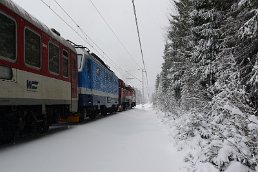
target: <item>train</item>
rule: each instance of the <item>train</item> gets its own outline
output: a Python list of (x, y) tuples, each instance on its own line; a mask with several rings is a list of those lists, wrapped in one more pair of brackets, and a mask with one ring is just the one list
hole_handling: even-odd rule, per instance
[(105, 115), (132, 108), (136, 106), (135, 92), (134, 88), (127, 84), (115, 74), (103, 60), (87, 48), (81, 45), (77, 45), (71, 41), (64, 39), (57, 30), (49, 28), (27, 12), (22, 8), (10, 0), (1, 0), (0, 3), (0, 103), (0, 143), (4, 143), (9, 141), (16, 137), (30, 133), (44, 133), (48, 131), (50, 125), (62, 122), (81, 122), (87, 118), (95, 119), (98, 114)]

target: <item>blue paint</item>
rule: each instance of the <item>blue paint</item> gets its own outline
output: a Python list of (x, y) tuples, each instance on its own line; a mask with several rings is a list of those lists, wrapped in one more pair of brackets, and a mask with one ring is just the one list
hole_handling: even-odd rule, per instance
[[(80, 94), (79, 97), (79, 106), (85, 106), (83, 107), (92, 106), (100, 106), (105, 105), (106, 107), (110, 107), (113, 105), (117, 105), (118, 101), (117, 99), (118, 97), (118, 78), (106, 65), (93, 55), (87, 54), (85, 54), (83, 58), (84, 58), (81, 71), (79, 71), (78, 76), (78, 86), (79, 88), (87, 90), (87, 94)], [(101, 92), (104, 94), (98, 95), (96, 94), (96, 92)], [(117, 98), (111, 98), (109, 96), (110, 94), (115, 97), (117, 97)]]

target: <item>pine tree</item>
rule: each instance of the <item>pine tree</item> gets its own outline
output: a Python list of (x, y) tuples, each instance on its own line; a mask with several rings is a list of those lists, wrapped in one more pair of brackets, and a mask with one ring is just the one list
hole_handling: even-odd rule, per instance
[[(248, 92), (248, 87), (252, 87), (245, 80), (250, 77), (248, 73), (248, 69), (252, 68), (253, 63), (245, 58), (248, 58), (252, 59), (252, 53), (256, 50), (249, 47), (253, 47), (252, 41), (245, 41), (246, 38), (249, 39), (253, 37), (255, 32), (249, 38), (242, 35), (247, 33), (242, 32), (243, 26), (247, 27), (247, 23), (251, 24), (248, 28), (254, 28), (252, 20), (257, 17), (254, 15), (249, 17), (248, 22), (244, 22), (238, 17), (242, 16), (243, 11), (248, 10), (241, 7), (241, 1), (232, 1), (228, 4), (230, 8), (225, 8), (225, 17), (223, 25), (223, 36), (222, 34), (223, 41), (220, 45), (220, 51), (216, 57), (217, 69), (219, 69), (219, 75), (217, 75), (216, 90), (216, 94), (214, 94), (211, 104), (212, 110), (207, 120), (211, 125), (205, 125), (208, 127), (207, 131), (211, 131), (209, 147), (206, 152), (210, 157), (209, 161), (213, 163), (221, 170), (225, 170), (227, 167), (230, 161), (238, 161), (252, 169), (254, 169), (257, 164), (257, 134), (253, 135), (258, 130), (250, 127), (254, 123), (250, 120), (254, 111), (249, 105), (250, 103), (249, 99), (250, 95)], [(248, 47), (248, 52), (239, 49), (240, 46)], [(236, 53), (241, 52), (241, 57)], [(240, 65), (239, 61), (243, 61), (242, 65)], [(219, 139), (222, 142), (215, 141)], [(250, 62), (245, 63), (246, 60)]]
[(216, 58), (220, 50), (220, 45), (222, 41), (222, 35), (221, 30), (223, 18), (225, 14), (224, 9), (227, 1), (209, 0), (210, 1), (204, 0), (196, 0), (194, 6), (195, 4), (195, 9), (192, 13), (193, 27), (192, 29), (193, 33), (194, 49), (192, 54), (191, 61), (196, 68), (193, 72), (197, 79), (195, 83), (198, 86), (199, 92), (198, 96), (201, 102), (207, 102), (211, 101), (214, 94), (212, 86), (213, 87), (216, 81), (216, 73), (218, 72), (216, 62)]
[(175, 138), (179, 140), (190, 140), (194, 138), (198, 138), (202, 150), (197, 159), (191, 155), (192, 161), (197, 161), (201, 163), (210, 162), (221, 171), (226, 170), (231, 161), (238, 161), (254, 170), (258, 160), (258, 119), (253, 115), (257, 114), (258, 104), (257, 100), (258, 96), (258, 44), (257, 40), (258, 2), (254, 0), (179, 0), (174, 3), (178, 11), (178, 15), (171, 15), (170, 22), (171, 25), (168, 32), (168, 40), (165, 47), (163, 68), (159, 80), (158, 97), (163, 110), (171, 113), (173, 117), (178, 132)]
[[(248, 77), (248, 69), (252, 66), (250, 61), (242, 65), (238, 62), (248, 60), (244, 57), (252, 58), (251, 52), (252, 42), (245, 42), (245, 36), (238, 36), (242, 29), (240, 17), (244, 10), (239, 7), (240, 2), (229, 1), (227, 2), (223, 1), (224, 4), (214, 1), (200, 1), (195, 9), (199, 10), (193, 15), (197, 17), (195, 22), (200, 24), (195, 27), (195, 37), (198, 42), (193, 57), (196, 61), (198, 67), (198, 71), (203, 72), (200, 76), (202, 88), (208, 91), (207, 97), (212, 99), (208, 105), (208, 113), (203, 117), (198, 115), (197, 121), (200, 120), (197, 126), (195, 126), (201, 137), (209, 141), (204, 147), (206, 157), (201, 161), (213, 163), (218, 169), (222, 170), (226, 169), (230, 161), (239, 161), (253, 169), (255, 168), (257, 160), (257, 150), (253, 149), (257, 146), (256, 136), (250, 136), (253, 131), (249, 129), (250, 121), (250, 116), (253, 110), (248, 106), (247, 99), (247, 95), (243, 89), (243, 86), (248, 86), (248, 82), (244, 80)], [(241, 42), (244, 42), (242, 45), (248, 47), (249, 54), (239, 49), (239, 45), (241, 46)], [(236, 52), (241, 52), (242, 56), (236, 56)], [(252, 21), (255, 15), (249, 18), (248, 22)], [(209, 11), (210, 7), (212, 7), (212, 11)], [(247, 22), (243, 22), (245, 27)], [(205, 20), (201, 20), (203, 16)], [(254, 28), (252, 25), (248, 27)], [(247, 33), (242, 32), (242, 35)], [(238, 11), (240, 8), (242, 12)], [(237, 12), (241, 13), (236, 15)]]
[(161, 76), (162, 80), (162, 84), (163, 98), (166, 102), (166, 106), (170, 108), (170, 111), (174, 111), (176, 113), (174, 109), (181, 105), (183, 86), (184, 85), (183, 80), (184, 82), (183, 76), (187, 69), (185, 65), (189, 59), (192, 47), (191, 43), (192, 43), (190, 36), (191, 36), (189, 17), (190, 16), (191, 0), (182, 0), (178, 2), (175, 1), (174, 3), (178, 10), (178, 15), (170, 15), (170, 24), (171, 26), (168, 32), (168, 40), (165, 47), (164, 56), (165, 61), (163, 65)]
[(238, 29), (235, 35), (235, 39), (237, 43), (235, 49), (234, 55), (236, 58), (237, 65), (239, 69), (239, 75), (241, 84), (245, 86), (245, 89), (249, 95), (250, 105), (256, 109), (258, 108), (257, 97), (258, 99), (258, 90), (256, 76), (257, 78), (257, 66), (258, 44), (258, 31), (257, 27), (258, 23), (258, 1), (254, 0), (241, 0), (235, 4), (234, 9), (235, 14), (235, 18), (238, 22)]

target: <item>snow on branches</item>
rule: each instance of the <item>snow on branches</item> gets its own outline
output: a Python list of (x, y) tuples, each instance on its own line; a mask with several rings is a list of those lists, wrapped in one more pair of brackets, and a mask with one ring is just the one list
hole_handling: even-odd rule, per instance
[(171, 15), (170, 22), (171, 25), (168, 32), (168, 39), (164, 53), (164, 61), (157, 88), (157, 105), (163, 111), (167, 113), (165, 117), (174, 130), (173, 135), (180, 149), (187, 150), (185, 161), (189, 164), (189, 171), (201, 171), (209, 167), (210, 171), (224, 171), (231, 172), (236, 166), (246, 171), (251, 171), (258, 167), (258, 78), (258, 1), (256, 0), (207, 0), (179, 0), (174, 3), (178, 11), (178, 16)]

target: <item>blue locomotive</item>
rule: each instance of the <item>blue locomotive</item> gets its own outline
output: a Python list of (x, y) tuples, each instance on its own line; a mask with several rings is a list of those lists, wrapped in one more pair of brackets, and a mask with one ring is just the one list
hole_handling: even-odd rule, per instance
[(117, 111), (118, 99), (119, 94), (118, 83), (118, 78), (115, 74), (98, 56), (93, 53), (89, 53), (84, 47), (80, 46), (74, 46), (76, 47), (78, 63), (78, 88), (79, 102), (80, 120), (84, 120), (87, 116), (91, 118), (95, 118), (98, 113), (105, 115), (108, 113), (112, 113)]

